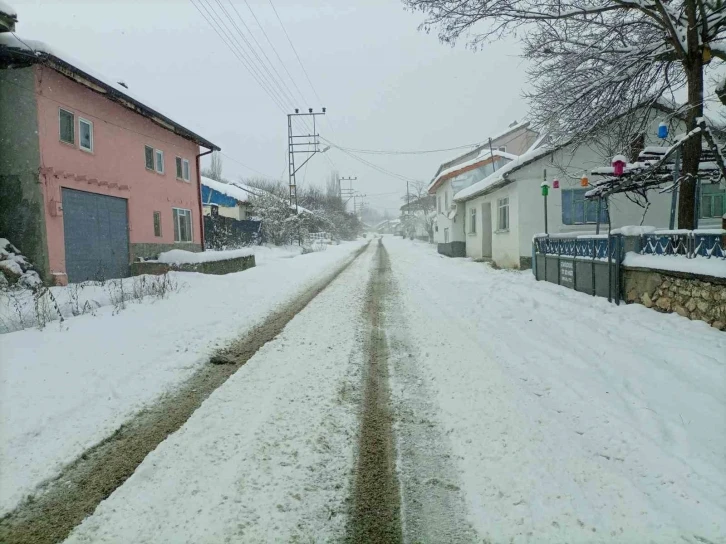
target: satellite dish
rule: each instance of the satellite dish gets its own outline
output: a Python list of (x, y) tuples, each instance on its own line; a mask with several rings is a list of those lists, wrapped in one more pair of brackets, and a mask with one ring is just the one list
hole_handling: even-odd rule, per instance
[(457, 204), (453, 203), (450, 208), (450, 210), (447, 215), (447, 216), (451, 221), (455, 218), (457, 211)]

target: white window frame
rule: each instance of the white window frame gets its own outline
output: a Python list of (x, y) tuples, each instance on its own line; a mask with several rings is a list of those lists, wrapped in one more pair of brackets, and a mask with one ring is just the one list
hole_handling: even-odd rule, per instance
[(449, 212), (448, 211), (449, 205), (448, 190), (449, 189), (445, 189), (444, 191), (445, 203), (445, 211)]
[[(93, 122), (85, 118), (79, 117), (78, 120), (78, 141), (79, 149), (86, 152), (93, 153), (94, 149), (94, 126)], [(82, 143), (81, 124), (84, 123), (88, 125), (90, 130), (90, 147), (84, 147)]]
[(476, 231), (477, 211), (476, 207), (472, 207), (470, 210), (470, 224), (469, 233), (472, 234), (476, 234), (477, 230)]
[(187, 182), (190, 182), (190, 161), (186, 159), (182, 159), (182, 179)]
[(449, 243), (449, 228), (444, 228), (444, 243)]
[[(155, 150), (152, 146), (146, 145), (144, 145), (144, 159), (145, 169), (152, 172), (155, 171), (155, 163), (156, 159), (155, 154)], [(146, 162), (146, 150), (149, 149), (152, 151), (152, 166), (153, 167), (149, 168)]]
[[(165, 168), (164, 151), (159, 149), (154, 149), (154, 170), (160, 174), (164, 174)], [(161, 158), (161, 170), (159, 170), (159, 164), (158, 159), (160, 154)]]
[(438, 213), (441, 213), (442, 211), (442, 200), (441, 195), (438, 195), (437, 200), (437, 209)]
[[(497, 199), (497, 232), (505, 232), (509, 231), (510, 225), (509, 200), (509, 196)], [(506, 209), (506, 225), (503, 225), (503, 217), (502, 210)]]
[[(188, 243), (193, 242), (194, 237), (193, 232), (193, 218), (191, 210), (182, 208), (172, 207), (172, 213), (175, 224), (174, 233), (174, 243)], [(183, 240), (179, 239), (181, 234), (181, 230), (179, 222), (180, 217), (182, 217), (178, 212), (181, 211), (188, 212), (189, 222), (189, 240)], [(185, 217), (188, 214), (184, 214)], [(173, 213), (176, 211), (177, 213)]]
[[(69, 110), (59, 107), (58, 119), (59, 123), (59, 141), (66, 144), (71, 145), (75, 145), (75, 120), (76, 118), (75, 113)], [(61, 111), (71, 115), (72, 119), (71, 126), (73, 133), (73, 140), (69, 142), (69, 141), (63, 139), (61, 129)]]

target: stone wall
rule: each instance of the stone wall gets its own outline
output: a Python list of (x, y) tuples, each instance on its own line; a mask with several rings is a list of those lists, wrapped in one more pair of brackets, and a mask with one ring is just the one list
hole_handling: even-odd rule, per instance
[(673, 312), (691, 319), (701, 320), (720, 330), (726, 330), (726, 278), (718, 278), (714, 277), (625, 267), (623, 271), (623, 285), (627, 303), (638, 302), (650, 308), (663, 312)]
[(171, 264), (154, 261), (147, 261), (135, 262), (131, 264), (131, 275), (152, 274), (157, 275), (172, 271), (197, 272), (206, 274), (219, 275), (242, 271), (256, 266), (255, 255), (250, 255), (236, 258), (198, 263), (182, 264)]

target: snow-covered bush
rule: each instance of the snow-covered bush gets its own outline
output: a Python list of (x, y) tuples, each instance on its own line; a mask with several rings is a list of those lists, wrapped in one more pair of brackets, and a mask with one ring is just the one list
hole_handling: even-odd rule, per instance
[(32, 289), (38, 286), (42, 283), (40, 277), (31, 264), (10, 241), (5, 238), (0, 238), (0, 289), (5, 289), (15, 287)]

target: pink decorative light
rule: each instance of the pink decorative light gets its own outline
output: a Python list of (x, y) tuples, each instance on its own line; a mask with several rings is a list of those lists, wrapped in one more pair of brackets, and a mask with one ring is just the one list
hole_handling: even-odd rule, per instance
[(622, 176), (624, 172), (624, 169), (626, 165), (626, 158), (621, 155), (616, 155), (613, 159), (611, 163), (614, 170), (614, 176)]
[(555, 179), (554, 178), (552, 187), (555, 189), (559, 189), (560, 187), (560, 183), (558, 179)]

